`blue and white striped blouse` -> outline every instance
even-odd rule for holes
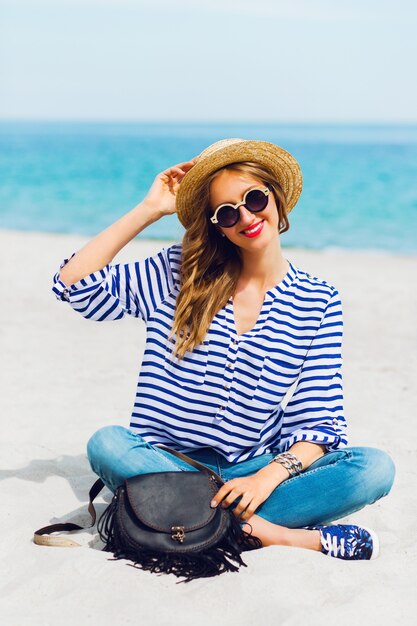
[[[285,451],[297,441],[309,441],[326,445],[328,451],[347,446],[346,424],[343,411],[342,366],[341,352],[343,325],[341,300],[336,288],[300,269],[290,262],[290,268],[282,281],[266,293],[258,320],[251,330],[241,335],[236,333],[232,298],[214,317],[203,342],[178,363],[172,356],[172,343],[168,339],[174,316],[176,297],[179,291],[179,269],[182,245],[177,243],[141,261],[125,264],[108,265],[70,286],[65,286],[59,279],[59,271],[55,274],[53,290],[58,299],[67,301],[73,309],[88,319],[97,321],[118,320],[127,314],[146,321],[146,345],[138,379],[136,396],[130,424],[132,430],[154,445],[163,444],[183,452],[206,446],[213,448],[231,462],[246,460],[272,450]],[[284,401],[285,394],[295,388],[293,395]]]

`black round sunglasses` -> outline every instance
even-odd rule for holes
[[[245,193],[242,201],[234,205],[230,203],[221,204],[216,209],[215,214],[209,219],[213,224],[217,224],[223,228],[233,227],[240,219],[240,212],[239,207],[243,205],[248,210],[253,213],[259,212],[265,209],[268,203],[269,199],[268,197],[272,190],[272,186],[268,184],[266,187],[260,187],[249,189]]]

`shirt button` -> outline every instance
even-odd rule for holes
[[[227,389],[225,390],[229,389],[229,385],[227,384],[226,383],[223,387],[225,388],[223,389]]]
[[[333,419],[333,423],[334,425],[338,425],[338,421],[335,417],[335,419]]]
[[[230,364],[229,362],[227,365],[228,368],[231,368],[232,366],[231,362]]]
[[[224,410],[224,407],[223,406],[219,406],[219,410]]]
[[[236,339],[234,339],[233,342],[234,346],[235,345],[238,343]]]

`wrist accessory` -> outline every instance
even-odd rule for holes
[[[297,457],[291,453],[287,452],[284,452],[279,454],[269,461],[269,463],[275,462],[279,463],[285,467],[289,473],[291,477],[296,476],[300,474],[303,468],[301,461]]]
[[[241,552],[262,547],[261,540],[243,530],[239,521],[230,508],[210,507],[210,502],[224,482],[219,475],[206,466],[177,451],[164,446],[158,446],[194,466],[198,471],[172,471],[141,474],[125,480],[124,484],[118,487],[109,506],[105,509],[97,524],[99,535],[105,545],[103,551],[112,552],[115,559],[128,559],[134,567],[158,573],[172,573],[178,577],[185,577],[184,583],[202,577],[210,577],[229,571],[238,571],[240,566],[247,566],[241,558]],[[55,524],[37,530],[34,535],[34,542],[41,545],[79,546],[65,536],[46,536],[53,532],[77,530],[94,526],[96,517],[93,501],[105,485],[100,478],[90,490],[89,511],[93,520],[90,526],[83,527],[73,523]]]

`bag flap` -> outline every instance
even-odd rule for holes
[[[208,524],[214,517],[217,512],[217,508],[210,508],[210,501],[219,488],[205,473],[198,471],[174,471],[142,474],[125,480],[128,501],[136,517],[144,524],[155,530],[171,533],[173,526],[183,526],[185,531],[200,528]]]

